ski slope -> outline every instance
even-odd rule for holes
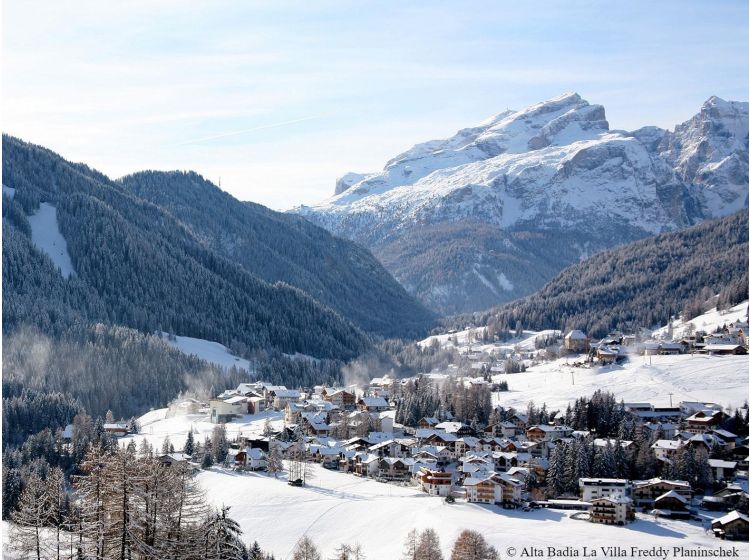
[[[167,333],[161,332],[163,338],[167,343],[186,354],[193,355],[208,362],[228,370],[232,367],[243,369],[249,373],[255,372],[249,360],[237,356],[233,354],[223,345],[217,342],[197,338],[182,336],[176,336],[174,340],[170,339]]]
[[[478,530],[506,559],[508,547],[540,546],[632,546],[731,547],[703,530],[701,522],[660,521],[639,514],[636,522],[623,527],[596,525],[569,517],[573,513],[551,510],[505,510],[496,506],[471,504],[460,501],[447,505],[442,498],[428,496],[413,487],[403,487],[327,470],[314,464],[307,488],[288,487],[285,479],[258,473],[237,473],[216,468],[198,474],[198,480],[212,503],[231,506],[230,515],[239,522],[244,532],[243,539],[249,544],[255,540],[279,560],[289,559],[296,540],[306,533],[321,550],[322,558],[330,558],[337,547],[344,543],[360,543],[368,559],[388,560],[400,558],[404,539],[410,529],[434,528],[439,535],[444,557],[450,557],[450,548],[462,529]],[[747,551],[747,543],[732,543]]]
[[[42,202],[37,212],[27,218],[31,227],[32,241],[37,248],[47,254],[66,279],[75,273],[65,239],[60,231],[57,219],[56,208],[48,203]]]
[[[553,409],[563,409],[580,396],[589,396],[599,389],[609,391],[626,402],[650,402],[657,406],[669,406],[671,392],[674,405],[684,400],[714,402],[726,406],[741,406],[748,397],[748,356],[685,355],[631,356],[630,361],[622,365],[596,366],[589,368],[570,366],[577,358],[560,359],[528,368],[526,372],[515,374],[499,374],[492,377],[494,382],[507,381],[511,391],[493,394],[495,404],[524,410],[531,399],[539,406],[544,402]]]

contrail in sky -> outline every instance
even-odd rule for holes
[[[179,146],[217,139],[229,137],[256,131],[281,127],[302,122],[320,118],[320,116],[310,116],[301,118],[264,125],[254,127],[237,131],[194,139],[167,145],[170,147]]]

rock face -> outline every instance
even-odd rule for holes
[[[333,232],[367,245],[404,286],[432,308],[443,313],[478,310],[525,295],[539,288],[562,268],[604,248],[663,232],[683,228],[705,218],[728,215],[747,205],[748,104],[710,98],[694,118],[670,131],[648,126],[633,132],[610,131],[603,106],[590,104],[573,92],[519,111],[507,111],[446,139],[421,143],[389,161],[380,173],[347,175],[336,183],[336,196],[313,207],[301,207],[294,210]]]

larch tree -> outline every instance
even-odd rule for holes
[[[495,548],[489,545],[484,538],[479,532],[471,530],[462,531],[454,544],[450,560],[499,560],[499,556]]]
[[[294,548],[292,555],[291,560],[321,560],[321,555],[314,543],[309,537],[305,535],[298,540]]]

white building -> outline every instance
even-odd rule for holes
[[[579,487],[581,490],[581,500],[585,502],[593,502],[594,499],[605,497],[615,497],[630,498],[632,493],[632,485],[629,481],[624,479],[602,478],[579,478]]]

